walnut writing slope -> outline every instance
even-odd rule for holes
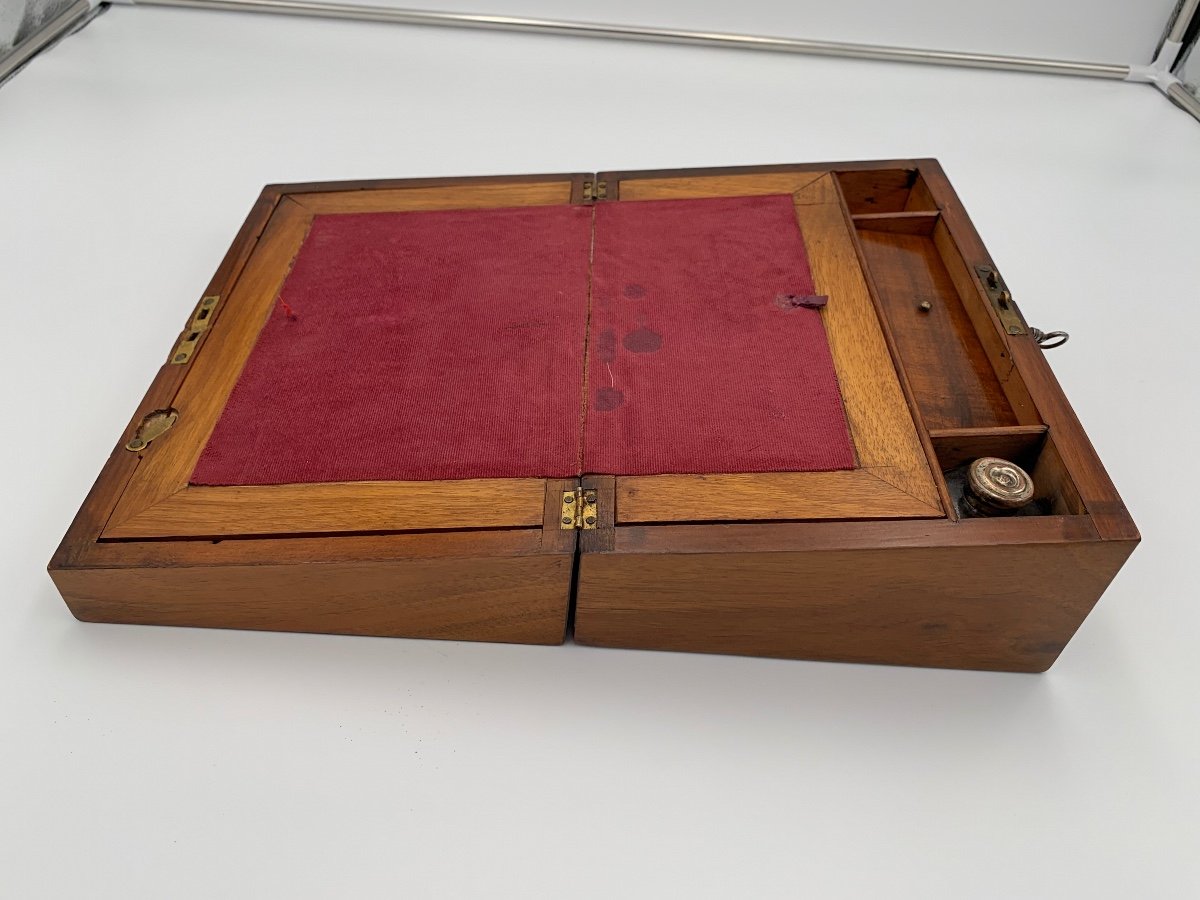
[[[720,169],[283,185],[265,189],[49,565],[53,580],[80,620],[559,644],[569,631],[587,645],[1035,672],[1052,664],[1136,545],[1138,533],[942,170],[932,159]],[[982,456],[1007,459],[1031,474],[1036,496],[1019,514],[982,516],[964,500],[963,467]]]

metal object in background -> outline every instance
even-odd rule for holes
[[[1200,7],[1200,0],[1181,0],[1177,7],[1177,11],[1165,37],[1165,41],[1173,43],[1182,43],[1191,22]]]
[[[49,20],[14,46],[11,51],[0,57],[0,85],[10,77],[38,53],[85,23],[103,8],[88,0],[76,0],[57,15]]]
[[[1200,121],[1200,99],[1189,91],[1183,82],[1176,82],[1168,87],[1167,95],[1171,101]]]
[[[1145,66],[895,47],[820,40],[582,22],[552,19],[419,10],[297,0],[116,0],[141,5],[268,13],[414,25],[477,28],[521,32],[758,50],[881,61],[917,63],[1124,80],[1154,84],[1183,109],[1200,119],[1200,106],[1186,88],[1179,88],[1166,66],[1175,62],[1179,44],[1171,42],[1177,34],[1181,40],[1200,5],[1200,0],[1183,0],[1155,64]]]
[[[1200,0],[1179,0],[1156,51],[1156,65],[1160,59],[1164,74],[1160,87],[1172,102],[1196,118],[1200,120],[1200,99],[1197,95],[1197,84],[1188,82],[1191,55],[1200,33]]]
[[[1132,70],[1129,65],[894,47],[820,40],[584,22],[538,18],[418,10],[300,0],[131,0],[136,5],[164,6],[282,14],[414,25],[460,27],[627,40],[759,50],[896,62],[910,62],[1125,80]]]
[[[1179,56],[1180,43],[1200,8],[1200,0],[1182,0],[1155,64],[1144,66],[884,46],[843,42],[639,26],[580,22],[554,19],[419,10],[297,0],[113,0],[138,5],[281,14],[399,24],[488,29],[532,33],[746,49],[880,61],[919,63],[1044,74],[1067,75],[1153,83],[1184,110],[1200,119],[1200,102],[1167,71]],[[0,83],[41,50],[95,13],[97,0],[79,0],[0,60]]]

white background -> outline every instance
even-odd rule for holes
[[[1200,892],[1196,526],[1196,247],[1185,236],[1200,233],[1200,126],[1147,86],[723,51],[165,10],[115,8],[0,88],[0,510],[0,897],[620,897],[1185,898]],[[258,191],[266,182],[929,156],[940,157],[1033,325],[1071,330],[1074,340],[1049,358],[1142,529],[1145,541],[1049,674],[1024,676],[633,652],[89,625],[71,619],[43,567]],[[1115,28],[1091,55],[1122,61],[1156,39],[1162,19],[1135,35]],[[889,36],[829,34],[917,42],[914,30]]]
[[[828,0],[676,0],[669,2],[638,0],[430,0],[360,0],[370,5],[676,28],[963,51],[1078,59],[1116,63],[1148,63],[1175,5],[1175,0],[871,0],[835,3]]]

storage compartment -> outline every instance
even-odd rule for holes
[[[851,215],[911,212],[937,212],[937,206],[927,185],[917,169],[871,169],[855,171],[842,171],[835,174]]]
[[[858,236],[879,299],[891,329],[917,403],[928,429],[995,427],[1019,424],[1018,420],[931,235],[859,229]]]
[[[1035,487],[1034,500],[1014,514],[1025,516],[1031,515],[1082,516],[1086,511],[1075,486],[1045,426],[1018,426],[1010,428],[963,429],[930,430],[931,442],[957,515],[964,518],[963,497],[966,467],[973,461],[983,457],[996,457],[1017,464],[1029,474]]]

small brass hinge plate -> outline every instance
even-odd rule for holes
[[[1012,335],[1023,335],[1028,333],[1026,324],[1012,297],[1003,279],[995,269],[986,265],[976,265],[975,271],[1007,334]]]
[[[576,490],[563,492],[562,497],[561,530],[568,530],[579,529],[586,530],[595,530],[597,521],[597,495],[595,490],[575,489]]]
[[[584,197],[583,198],[585,203],[591,203],[599,200],[603,200],[607,199],[607,183],[603,181],[599,181],[593,182],[589,181],[584,183],[583,188]]]
[[[183,336],[173,352],[171,358],[170,363],[174,365],[183,365],[189,362],[203,333],[210,327],[215,311],[220,299],[220,295],[210,295],[202,298],[195,311]]]
[[[133,438],[125,446],[128,451],[138,452],[143,450],[154,440],[170,429],[178,419],[178,412],[173,409],[154,410],[146,416],[138,427]]]

